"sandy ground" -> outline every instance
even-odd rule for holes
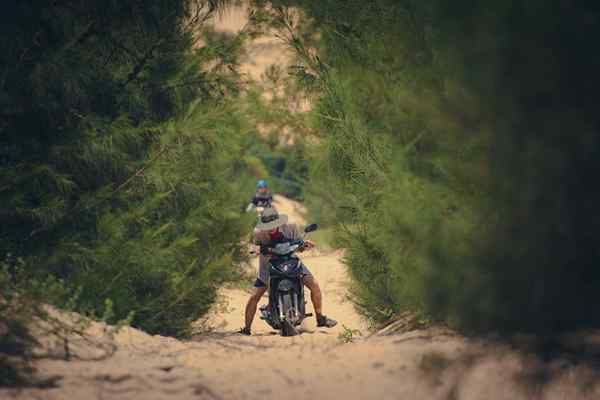
[[[69,341],[69,361],[65,360],[65,343],[47,341],[44,351],[51,356],[37,361],[39,376],[47,379],[47,387],[0,391],[0,398],[31,399],[266,399],[461,399],[600,399],[600,378],[591,366],[561,358],[544,364],[536,357],[490,340],[467,339],[446,330],[435,328],[395,334],[389,329],[371,335],[347,298],[346,275],[337,252],[303,257],[323,288],[325,311],[341,323],[333,329],[316,329],[313,317],[304,326],[304,334],[290,338],[280,337],[262,321],[255,320],[253,336],[247,337],[234,333],[242,325],[244,305],[249,291],[241,289],[223,289],[222,300],[214,309],[207,321],[215,326],[212,332],[196,336],[188,341],[149,335],[131,328],[124,328],[115,335],[110,335],[110,327],[100,323],[94,323],[86,329],[86,340],[72,336]],[[276,206],[290,214],[292,220],[302,222],[299,205],[277,196]],[[355,330],[352,340],[340,338],[346,329]]]

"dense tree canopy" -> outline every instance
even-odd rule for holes
[[[0,251],[12,280],[35,282],[47,300],[99,316],[109,308],[114,321],[133,315],[133,324],[155,333],[184,334],[190,323],[209,308],[219,284],[233,275],[233,264],[242,258],[238,242],[249,226],[238,212],[246,172],[239,135],[248,129],[233,101],[237,92],[237,59],[244,33],[236,37],[214,33],[208,23],[226,1],[179,1],[147,0],[138,2],[90,1],[10,2],[4,6],[1,21],[0,101],[2,117],[0,127]]]
[[[545,332],[600,325],[597,314],[590,311],[600,302],[597,236],[600,232],[600,222],[596,210],[600,195],[595,186],[600,160],[598,101],[600,56],[593,50],[600,31],[600,5],[583,1],[387,1],[292,0],[275,2],[275,7],[262,8],[277,27],[288,34],[290,44],[297,50],[302,81],[312,82],[320,97],[314,115],[323,143],[315,184],[327,185],[339,225],[338,234],[349,250],[347,260],[356,283],[356,301],[375,321],[387,318],[394,312],[411,309],[463,329],[527,330]],[[308,22],[299,24],[284,7],[293,6],[307,14]],[[293,34],[289,27],[295,24],[300,33]]]

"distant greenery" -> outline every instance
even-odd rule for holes
[[[246,147],[249,156],[258,160],[266,167],[265,175],[269,177],[271,189],[275,192],[300,201],[305,200],[305,187],[309,172],[309,147],[306,137],[310,135],[305,111],[299,109],[305,97],[294,80],[287,76],[281,68],[275,65],[268,68],[261,82],[250,87],[245,95],[245,115],[255,128],[250,135],[246,135]]]
[[[265,166],[265,173],[262,177],[268,178],[270,186],[273,192],[300,201],[304,200],[304,193],[306,181],[308,177],[308,165],[305,145],[301,141],[291,146],[283,146],[279,145],[271,147],[266,143],[260,137],[256,137],[254,141],[249,148],[249,152]]]
[[[346,260],[355,283],[355,302],[369,318],[379,322],[408,309],[466,331],[491,330],[549,332],[600,326],[598,314],[592,311],[600,304],[598,248],[600,192],[593,188],[600,168],[599,117],[597,106],[600,59],[593,40],[600,34],[600,6],[589,2],[516,1],[450,2],[435,0],[378,1],[293,0],[273,2],[273,7],[263,7],[266,2],[254,1],[263,21],[276,27],[299,57],[295,75],[317,97],[310,126],[321,141],[317,151],[312,151],[310,191],[321,194],[319,205],[324,218],[337,224],[337,241],[348,249]],[[309,18],[300,18],[285,6],[293,6]]]
[[[333,228],[328,227],[320,224],[318,230],[310,234],[310,239],[316,243],[317,247],[320,251],[330,251],[338,246],[336,244],[334,235]],[[309,214],[309,222],[312,223],[317,220],[317,216]]]

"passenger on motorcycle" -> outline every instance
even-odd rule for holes
[[[272,193],[268,187],[267,182],[261,179],[257,182],[256,186],[256,190],[254,195],[251,201],[248,205],[246,209],[247,213],[251,211],[257,207],[270,207],[273,201],[273,197]]]
[[[266,208],[253,232],[253,241],[263,249],[267,249],[278,243],[294,240],[301,239],[302,235],[300,230],[296,224],[288,223],[288,217],[284,214],[280,214],[273,208]],[[268,288],[269,276],[269,270],[268,265],[269,259],[269,255],[264,255],[262,250],[259,259],[259,268],[253,292],[247,303],[245,310],[245,327],[240,330],[241,334],[251,335],[251,327],[257,308],[258,303]],[[311,295],[311,300],[314,309],[318,327],[332,327],[336,325],[337,321],[327,318],[322,312],[322,296],[319,285],[307,267],[302,263],[304,276],[303,281],[304,285],[309,288]],[[309,249],[315,246],[313,242],[309,240],[304,240],[304,247],[301,251]]]

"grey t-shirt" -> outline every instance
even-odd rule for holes
[[[288,240],[294,240],[301,239],[302,235],[300,230],[297,224],[287,223],[279,227],[279,229],[282,233],[284,238]],[[268,245],[272,242],[268,231],[264,230],[260,230],[255,228],[253,234],[253,240],[254,244],[261,245]]]

